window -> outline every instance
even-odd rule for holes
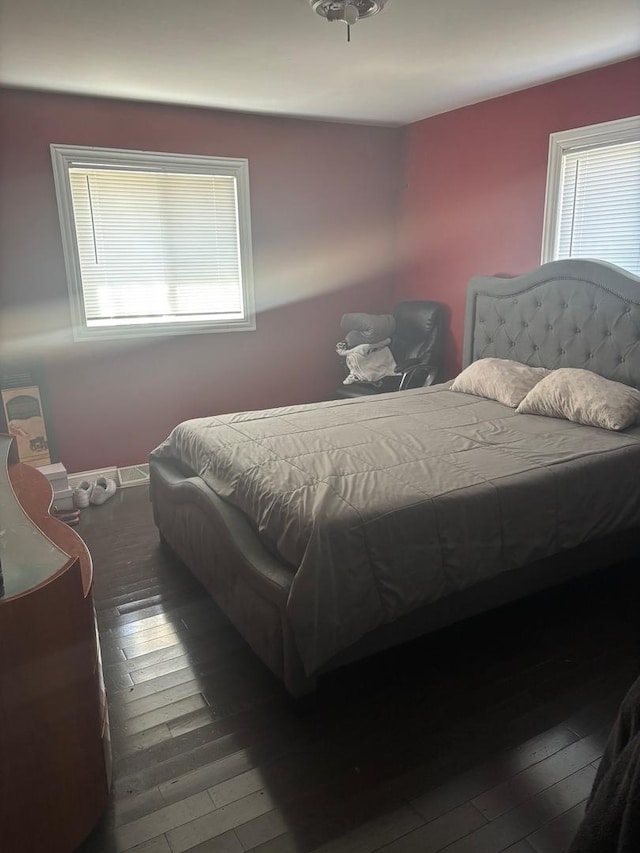
[[[75,339],[82,339],[254,329],[255,325],[253,302],[248,167],[246,160],[51,145]]]
[[[550,141],[542,261],[574,257],[593,258],[609,262],[640,275],[640,116],[564,132],[551,134]]]

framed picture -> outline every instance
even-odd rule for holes
[[[39,387],[35,385],[15,388],[4,388],[0,390],[8,433],[14,436],[20,461],[33,466],[47,465],[51,463],[51,458]]]

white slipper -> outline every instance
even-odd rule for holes
[[[115,481],[104,477],[99,477],[94,484],[89,499],[91,504],[96,505],[101,505],[111,498],[115,494],[117,487]]]
[[[74,489],[73,496],[75,507],[79,509],[85,508],[89,506],[91,494],[93,487],[88,481],[83,481]]]

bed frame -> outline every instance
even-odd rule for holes
[[[310,677],[306,675],[296,649],[285,607],[294,573],[264,546],[241,511],[222,500],[198,477],[170,460],[150,459],[150,490],[155,522],[162,538],[196,575],[263,662],[281,679],[293,697],[314,691],[318,675],[416,637],[599,568],[640,555],[640,531],[636,528],[591,542],[512,572],[507,572],[417,610],[371,632],[337,656]],[[640,279],[610,265],[588,260],[568,260],[549,263],[530,273],[514,278],[477,277],[471,280],[467,294],[463,366],[483,357],[508,358],[535,366],[587,368],[614,380],[640,388]]]

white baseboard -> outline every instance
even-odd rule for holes
[[[106,468],[93,470],[70,474],[68,475],[68,479],[70,488],[75,489],[79,484],[85,480],[91,483],[95,481],[99,477],[103,477],[116,480],[117,474],[117,468],[115,466]]]
[[[86,481],[93,483],[99,477],[103,477],[115,480],[119,488],[125,488],[138,485],[143,485],[149,482],[148,477],[138,476],[133,480],[129,482],[126,473],[123,477],[120,472],[128,472],[132,469],[138,469],[142,468],[142,471],[148,470],[148,463],[140,463],[140,465],[130,466],[125,466],[120,469],[114,466],[106,468],[69,474],[68,477],[69,487],[74,490],[81,482]]]

